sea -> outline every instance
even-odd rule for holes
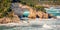
[[[60,19],[54,20],[53,18],[52,20],[48,20],[48,19],[47,20],[41,20],[41,21],[38,21],[38,19],[36,21],[32,21],[30,22],[31,25],[30,26],[13,26],[13,27],[9,27],[9,26],[7,27],[6,26],[0,26],[0,30],[60,30]],[[51,27],[48,27],[51,26]],[[25,25],[25,24],[24,24]],[[46,25],[47,24],[47,25]],[[49,26],[48,25],[49,25]],[[52,28],[51,28],[52,27]]]
[[[59,18],[55,20],[54,19],[50,20],[46,19],[48,20],[44,21],[46,20],[38,21],[40,19],[36,19],[38,20],[34,23],[33,22],[35,21],[31,21],[30,25],[31,24],[30,26],[17,26],[11,27],[7,26],[9,27],[4,26],[0,26],[0,30],[60,30],[60,19]],[[23,10],[19,7],[19,3],[12,3],[12,7],[11,5],[12,9],[13,9],[17,12],[20,13],[18,12],[23,12],[19,10]],[[60,16],[60,13],[53,13],[54,16],[58,16],[56,15]],[[48,27],[51,26],[50,28]],[[20,11],[17,11],[18,10]],[[24,23],[24,25],[25,25],[25,24]],[[48,25],[45,25],[46,24]],[[52,27],[52,28],[51,29],[51,27]]]

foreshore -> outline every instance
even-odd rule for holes
[[[10,25],[10,27],[15,26],[27,26],[35,24],[36,25],[40,25],[47,24],[51,24],[56,23],[57,19],[40,19],[42,20],[36,19],[30,19],[30,21],[21,21],[18,23],[10,23],[4,24],[0,24],[0,26],[5,26],[9,27]],[[28,24],[28,22],[29,22],[29,23]]]

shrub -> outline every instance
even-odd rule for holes
[[[12,11],[9,9],[11,4],[11,1],[13,0],[0,0],[0,11],[1,15],[0,13],[0,18],[4,17],[8,15],[8,12]]]
[[[46,11],[43,6],[35,6],[36,11],[39,11],[46,12]]]

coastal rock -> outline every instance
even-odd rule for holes
[[[48,19],[48,14],[47,13],[43,13],[43,17],[44,19]]]
[[[1,18],[0,19],[0,24],[4,24],[11,23],[19,23],[20,21],[20,17],[19,19],[17,15],[13,15],[15,16],[12,18],[7,17]]]
[[[12,22],[17,23],[21,22],[20,21],[20,18],[16,15],[14,15],[13,19],[12,17]]]
[[[38,11],[37,14],[38,15],[40,19],[48,19],[48,14],[40,11]]]
[[[30,13],[28,17],[31,19],[35,19],[36,17],[36,12],[32,11],[30,11]]]
[[[38,15],[41,20],[43,16],[43,13],[40,11],[38,11],[37,14]]]

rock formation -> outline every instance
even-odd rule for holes
[[[48,19],[48,14],[47,13],[43,13],[43,17],[44,19]]]
[[[33,12],[31,9],[29,16],[28,17],[32,19],[35,19],[36,17],[36,15],[38,15],[40,19],[48,19],[48,14],[41,11],[37,11],[37,13],[34,9]]]
[[[17,15],[13,15],[15,16],[12,18],[7,17],[1,18],[0,19],[0,24],[4,24],[11,23],[19,23],[20,21],[20,17],[19,19]]]
[[[48,19],[48,14],[41,11],[37,11],[33,9],[32,7],[26,5],[19,4],[19,6],[18,7],[20,8],[20,10],[18,10],[16,12],[17,13],[17,16],[19,14],[21,15],[21,13],[17,13],[17,12],[22,12],[22,9],[25,9],[26,8],[30,13],[29,16],[28,16],[30,19],[35,19],[37,14],[38,15],[40,19]],[[21,11],[20,10],[21,10]],[[23,14],[23,13],[22,14]]]
[[[36,17],[36,12],[34,11],[30,11],[30,13],[28,17],[32,19],[35,19]]]
[[[37,14],[41,20],[43,17],[43,13],[40,11],[38,11]]]

